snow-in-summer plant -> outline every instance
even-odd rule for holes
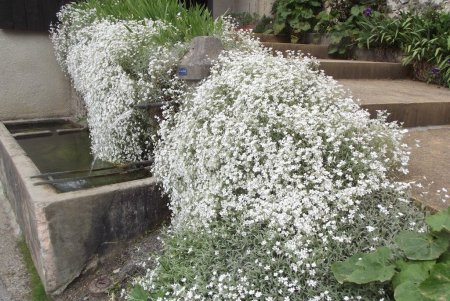
[[[175,77],[175,72],[178,62],[185,51],[185,44],[180,43],[164,45],[154,41],[162,31],[177,30],[164,22],[145,20],[141,21],[108,19],[96,20],[87,25],[85,21],[92,13],[83,13],[70,7],[60,14],[62,23],[53,32],[53,41],[59,57],[71,78],[75,88],[81,95],[86,105],[90,131],[92,152],[100,159],[115,162],[133,161],[146,159],[152,151],[152,136],[156,132],[155,120],[146,116],[145,112],[135,107],[141,103],[169,100],[173,99],[185,91],[183,83]],[[78,23],[84,26],[73,26]]]
[[[150,157],[158,124],[158,120],[136,108],[137,104],[171,100],[175,100],[189,90],[187,86],[175,76],[177,65],[187,50],[189,37],[197,33],[212,34],[222,40],[226,49],[235,48],[248,51],[259,48],[260,44],[247,33],[235,31],[231,22],[227,20],[219,20],[214,23],[198,7],[192,11],[184,9],[177,15],[177,8],[180,4],[174,1],[145,2],[147,10],[140,15],[128,15],[140,7],[138,2],[121,3],[112,1],[106,2],[92,0],[85,3],[66,5],[58,15],[59,23],[50,31],[58,62],[71,78],[74,86],[84,101],[87,111],[87,119],[90,130],[92,151],[97,158],[113,162],[144,160]],[[192,26],[187,26],[183,20],[174,25],[163,20],[177,20],[184,16],[192,21]],[[141,19],[147,15],[155,19],[160,15],[162,20]]]
[[[172,224],[165,240],[165,251],[158,260],[156,269],[148,271],[148,275],[136,280],[136,288],[130,296],[135,299],[173,300],[389,300],[389,295],[380,284],[370,284],[363,288],[339,285],[329,270],[332,262],[344,259],[358,251],[369,251],[381,245],[392,245],[394,234],[403,229],[423,227],[420,211],[409,204],[402,184],[392,182],[389,177],[398,172],[406,172],[408,153],[401,141],[403,131],[397,125],[385,122],[385,115],[372,120],[335,81],[318,70],[316,60],[295,55],[285,58],[264,52],[245,53],[232,51],[221,57],[212,74],[181,107],[179,112],[167,118],[161,125],[161,139],[156,148],[154,172],[161,180],[171,200]]]

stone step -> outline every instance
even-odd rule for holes
[[[415,181],[421,185],[414,185],[412,189],[412,196],[418,201],[426,207],[433,210],[440,210],[449,207],[450,203],[450,126],[442,126],[440,127],[422,127],[410,129],[403,141],[411,147],[411,154],[409,166],[409,174],[401,178],[401,180],[410,181]]]
[[[259,39],[259,41],[263,43],[267,42],[278,43],[291,43],[291,40],[289,36],[285,35],[278,35],[258,33],[252,33],[252,35],[258,39]]]
[[[403,66],[401,63],[393,62],[381,62],[358,60],[346,60],[330,59],[328,53],[328,45],[310,44],[295,44],[270,41],[266,41],[271,39],[263,39],[264,35],[258,37],[266,42],[262,42],[264,46],[272,48],[274,52],[279,51],[283,52],[285,54],[288,50],[295,51],[300,51],[306,54],[309,54],[319,59],[321,67],[327,75],[331,76],[337,79],[405,79],[412,78],[412,71],[410,67]]]
[[[359,99],[362,107],[368,109],[370,113],[374,116],[377,110],[386,110],[390,115],[388,120],[401,122],[406,127],[417,127],[443,125],[450,125],[450,89],[417,81],[407,80],[338,80],[344,87],[349,89],[354,96]]]
[[[337,79],[406,79],[411,78],[411,69],[402,65],[401,63],[382,62],[346,60],[320,59],[320,68],[324,70],[326,74]]]
[[[328,50],[328,45],[304,44],[291,44],[287,43],[269,42],[263,42],[262,44],[268,48],[272,48],[273,52],[281,51],[284,55],[288,51],[299,51],[306,54],[313,56],[320,59],[329,59]]]

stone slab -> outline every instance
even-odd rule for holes
[[[209,74],[214,60],[216,60],[224,49],[222,43],[218,38],[204,36],[200,37],[195,37],[191,42],[189,51],[183,58],[178,68],[178,78],[189,81],[198,81],[206,78]]]

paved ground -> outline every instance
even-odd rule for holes
[[[30,300],[29,291],[28,275],[16,243],[19,232],[18,227],[12,218],[12,213],[11,208],[3,195],[1,184],[0,185],[0,301],[23,301]]]
[[[0,301],[9,301],[13,300],[12,296],[9,293],[3,283],[4,282],[0,282]]]
[[[407,80],[347,80],[343,79],[338,81],[346,88],[350,89],[352,93],[355,97],[360,99],[361,104],[387,104],[400,103],[404,104],[413,103],[422,103],[426,102],[433,103],[450,103],[450,89],[417,81]]]
[[[411,173],[407,176],[407,180],[417,181],[424,187],[416,187],[413,191],[414,196],[423,203],[437,210],[445,208],[450,205],[450,126],[419,128],[411,128],[404,141],[412,148],[409,169]],[[415,147],[418,140],[419,147]]]

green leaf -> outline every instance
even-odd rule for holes
[[[449,245],[449,241],[441,237],[435,237],[425,233],[418,233],[410,231],[403,231],[397,235],[395,240],[400,249],[405,252],[406,258],[413,260],[432,260],[437,259],[440,255],[446,251]]]
[[[397,261],[397,268],[401,270],[393,277],[392,282],[394,288],[406,282],[410,282],[414,283],[418,285],[427,278],[429,277],[429,272],[434,265],[435,265],[435,261],[407,261],[409,262],[401,261]]]
[[[284,30],[285,26],[285,23],[274,23],[273,26],[273,30],[275,35],[279,34],[280,32]]]
[[[135,286],[131,292],[128,297],[128,300],[135,301],[147,301],[149,298],[150,297],[147,291],[145,291],[142,287],[138,285],[139,286]]]
[[[351,9],[351,15],[353,16],[357,16],[362,12],[362,8],[359,6],[353,6]]]
[[[328,54],[334,54],[338,51],[338,47],[334,46],[330,46],[328,52]]]
[[[436,232],[439,232],[443,230],[450,232],[450,206],[447,210],[443,210],[436,214],[427,217],[425,220],[432,230]]]
[[[441,255],[438,260],[439,263],[446,263],[450,264],[450,247],[446,252]]]
[[[331,269],[335,277],[339,283],[350,282],[358,284],[363,284],[376,281],[384,282],[391,279],[395,272],[395,266],[388,263],[393,257],[391,251],[385,247],[380,247],[373,253],[366,254],[362,253],[358,253],[352,256],[344,262],[337,262],[332,265]]]
[[[418,287],[418,285],[410,281],[406,281],[395,288],[394,293],[394,297],[396,301],[430,301],[430,299],[423,296]]]
[[[311,30],[311,25],[307,22],[294,22],[296,23],[292,23],[291,26],[296,32],[307,32],[310,28]]]
[[[447,47],[449,51],[450,49],[450,35],[447,40]]]
[[[450,263],[440,263],[435,265],[431,271],[430,277],[420,284],[419,287],[420,292],[426,297],[434,301],[450,301]]]

